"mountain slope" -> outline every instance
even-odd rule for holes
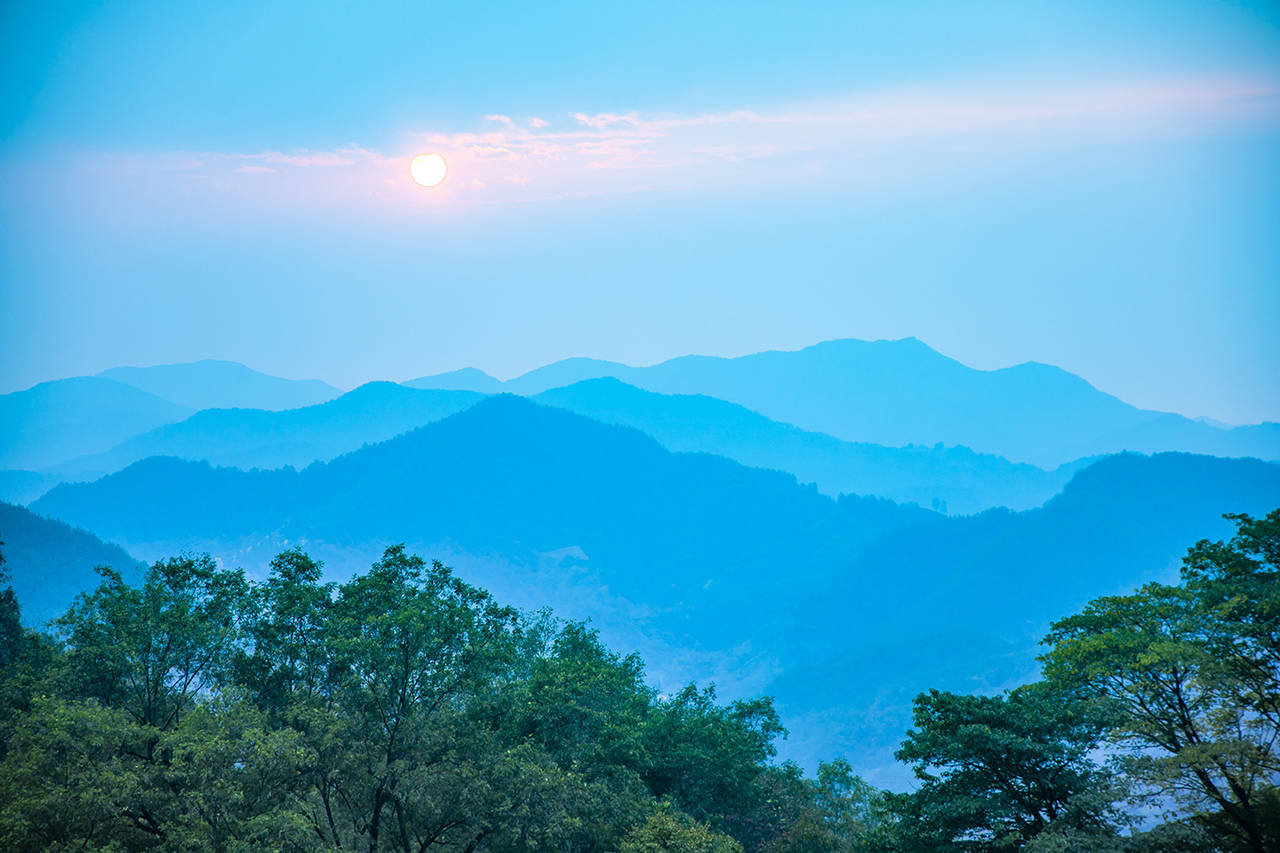
[[[400,383],[406,386],[421,389],[454,390],[472,391],[488,394],[503,392],[502,382],[482,371],[475,368],[464,368],[456,371],[422,377]]]
[[[196,362],[145,367],[119,367],[100,372],[98,376],[127,384],[191,409],[226,408],[249,408],[276,411],[318,404],[337,397],[342,391],[319,380],[289,380],[261,373],[236,362],[213,360],[202,360]]]
[[[685,356],[645,368],[588,359],[570,359],[540,368],[502,384],[504,389],[528,396],[588,378],[612,377],[645,389],[664,393],[703,394],[745,406],[772,419],[846,440],[886,445],[962,445],[977,451],[1050,468],[1078,458],[1129,450],[1145,452],[1179,450],[1220,455],[1280,459],[1280,430],[1271,425],[1227,430],[1176,415],[1140,410],[1096,389],[1079,377],[1049,365],[1028,363],[993,371],[976,370],[946,357],[913,338],[891,341],[833,340],[792,352],[771,351],[735,358]]]
[[[252,409],[207,409],[178,422],[129,438],[107,452],[76,459],[55,468],[64,479],[92,479],[121,469],[148,456],[168,456],[193,460],[206,460],[215,465],[248,468],[304,467],[317,460],[326,460],[440,419],[474,405],[483,396],[474,392],[418,390],[387,382],[369,383],[326,403],[278,412]]]
[[[911,697],[930,688],[975,692],[992,692],[1035,677],[1037,644],[1052,620],[1071,614],[1095,597],[1126,592],[1151,580],[1172,581],[1186,549],[1200,539],[1229,537],[1234,526],[1222,518],[1224,511],[1264,514],[1280,505],[1280,466],[1259,462],[1170,453],[1150,456],[1127,454],[1105,458],[1077,473],[1060,495],[1039,508],[1020,513],[997,510],[959,519],[936,516],[886,535],[853,556],[843,574],[831,584],[819,584],[776,630],[780,636],[804,639],[782,658],[793,661],[767,686],[804,740],[791,745],[800,755],[819,756],[835,742],[861,753],[865,767],[881,767],[888,777],[900,772],[890,756],[910,717]]]
[[[186,418],[192,410],[123,383],[96,377],[81,377],[42,383],[24,391],[0,395],[0,469],[39,469],[82,455],[103,451],[129,436]]]
[[[508,598],[594,620],[607,632],[640,632],[674,651],[662,662],[668,682],[708,677],[775,693],[794,731],[811,730],[820,740],[789,742],[785,755],[804,760],[846,752],[864,768],[892,767],[888,757],[908,720],[911,695],[932,686],[964,690],[997,689],[1034,675],[1035,644],[1049,619],[1069,613],[1090,597],[1123,589],[1168,573],[1193,539],[1227,533],[1222,511],[1264,512],[1280,504],[1280,465],[1179,454],[1104,459],[1078,472],[1059,496],[1037,510],[950,517],[868,498],[830,499],[784,475],[704,454],[672,453],[639,431],[604,424],[514,397],[500,396],[415,431],[302,470],[246,471],[166,458],[150,458],[94,483],[60,485],[32,506],[153,556],[195,546],[240,563],[244,555],[300,543],[331,566],[366,560],[389,542],[408,541],[428,555],[461,555],[470,566],[504,564]]]
[[[24,624],[40,626],[63,613],[76,593],[95,587],[99,581],[93,567],[101,565],[110,566],[128,577],[142,566],[118,546],[106,543],[91,534],[8,503],[0,502],[0,542],[12,583],[21,605]]]
[[[707,454],[672,454],[647,435],[506,395],[486,400],[459,414],[300,472],[288,470],[247,472],[164,458],[150,458],[94,483],[60,485],[32,506],[126,543],[220,539],[275,533],[295,539],[310,537],[353,543],[408,540],[454,543],[464,549],[527,557],[568,548],[582,549],[592,564],[606,568],[608,582],[632,593],[649,595],[656,583],[669,604],[714,578],[769,577],[781,542],[818,566],[831,564],[829,536],[807,536],[816,526],[838,518],[847,535],[869,537],[930,512],[867,499],[836,502],[780,472],[750,468]]]
[[[55,475],[18,469],[0,470],[0,501],[21,505],[29,503],[37,498],[59,483],[61,479]]]
[[[660,394],[639,389],[612,378],[599,378],[545,391],[531,398],[538,403],[562,407],[602,422],[634,427],[652,435],[671,451],[710,452],[734,459],[744,464],[786,471],[830,494],[855,493],[944,508],[953,513],[966,514],[997,506],[1021,509],[1037,506],[1058,492],[1083,461],[1049,471],[960,447],[893,447],[844,441],[773,421],[744,407],[702,395]]]

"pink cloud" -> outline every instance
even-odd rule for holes
[[[773,110],[743,109],[682,115],[629,112],[572,113],[573,124],[554,128],[536,116],[523,125],[502,114],[489,114],[478,128],[433,128],[407,138],[402,151],[386,152],[351,143],[331,150],[271,150],[247,153],[178,152],[150,157],[117,158],[122,173],[177,171],[207,179],[211,192],[274,192],[279,200],[326,199],[421,207],[461,202],[484,204],[654,190],[669,191],[735,186],[758,180],[759,171],[748,162],[790,157],[786,168],[770,169],[775,181],[803,181],[818,173],[831,182],[914,180],[931,169],[958,168],[998,151],[1079,145],[1165,133],[1209,132],[1226,122],[1280,119],[1280,79],[1172,78],[1091,85],[1032,86],[961,90],[924,89],[860,95]],[[439,151],[449,163],[449,178],[440,187],[425,192],[407,179],[409,157],[424,150]],[[217,178],[237,173],[278,173],[272,181],[219,182]],[[326,169],[323,181],[307,171]]]
[[[593,115],[578,112],[570,115],[581,124],[592,128],[601,129],[617,125],[638,125],[639,120],[634,112],[626,114],[600,113]]]

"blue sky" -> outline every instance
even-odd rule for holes
[[[322,378],[343,386],[474,365],[505,377],[560,357],[583,354],[643,364],[690,352],[733,355],[836,337],[916,337],[969,364],[987,369],[1033,359],[1058,364],[1135,404],[1244,423],[1280,417],[1280,21],[1275,3],[1080,3],[672,4],[222,4],[8,2],[0,19],[0,391],[111,366],[227,357],[279,375]],[[445,153],[451,175],[436,191],[409,182],[407,158],[428,149]]]

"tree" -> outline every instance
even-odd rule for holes
[[[1274,771],[1280,772],[1280,751],[1273,749],[1280,736],[1280,508],[1259,520],[1242,513],[1224,516],[1238,525],[1236,535],[1228,542],[1202,540],[1190,549],[1182,565],[1182,579],[1201,607],[1216,618],[1216,628],[1204,638],[1211,655],[1223,665],[1237,693],[1236,699],[1246,714],[1255,717],[1260,736],[1271,746],[1260,759]]]
[[[10,583],[9,573],[4,568],[5,560],[3,552],[0,549],[0,585],[4,586],[0,593],[0,670],[6,669],[17,660],[21,652],[23,633],[19,603]],[[0,540],[0,548],[5,544]]]
[[[1230,847],[1262,853],[1280,844],[1276,828],[1275,724],[1266,711],[1275,700],[1257,692],[1269,679],[1260,675],[1266,637],[1255,617],[1265,613],[1266,590],[1252,588],[1258,573],[1247,571],[1232,581],[1237,563],[1229,547],[1202,544],[1191,550],[1189,571],[1192,587],[1150,584],[1131,595],[1096,599],[1080,613],[1055,623],[1044,642],[1050,649],[1043,657],[1046,679],[1063,688],[1083,691],[1107,701],[1118,714],[1107,736],[1117,746],[1128,750],[1126,769],[1132,777],[1192,811]]]
[[[716,703],[714,686],[702,690],[690,685],[653,707],[645,733],[647,748],[653,758],[643,777],[656,798],[667,798],[696,820],[708,822],[748,845],[758,834],[759,812],[764,800],[764,789],[760,784],[764,764],[775,754],[774,739],[785,732],[769,698],[735,702],[726,707]]]
[[[67,651],[67,664],[74,694],[126,711],[139,724],[161,730],[173,727],[201,694],[213,688],[227,671],[241,639],[241,627],[248,602],[246,585],[242,572],[219,569],[209,556],[185,556],[157,562],[148,570],[142,587],[129,587],[118,572],[100,566],[97,570],[103,581],[96,591],[79,596],[69,612],[56,622],[63,634]]]
[[[268,580],[254,591],[253,614],[246,625],[252,652],[239,654],[235,665],[238,681],[249,689],[263,708],[280,715],[297,703],[306,703],[327,689],[329,682],[329,647],[326,642],[327,622],[332,609],[335,584],[320,584],[323,564],[313,560],[299,548],[283,551],[272,560]]]
[[[389,548],[371,570],[340,587],[325,629],[334,706],[338,713],[316,728],[322,739],[313,779],[318,799],[313,826],[326,843],[345,848],[364,838],[370,851],[389,849],[416,851],[462,838],[475,843],[492,833],[490,786],[481,783],[487,773],[497,771],[489,733],[471,725],[466,712],[469,697],[487,692],[489,683],[510,665],[519,632],[518,613],[496,604],[488,594],[464,583],[438,562],[430,566],[398,545]]]
[[[807,779],[800,767],[790,762],[767,768],[762,775],[762,784],[766,789],[765,806],[761,811],[767,825],[763,833],[766,837],[757,848],[764,853],[846,853],[885,849],[882,837],[890,818],[884,793],[855,775],[849,762],[842,758],[819,763],[815,777]]]
[[[1000,696],[969,696],[934,690],[917,696],[913,704],[913,727],[895,756],[911,764],[923,785],[906,800],[898,799],[899,809],[912,818],[920,849],[1017,850],[1052,827],[1068,826],[1099,837],[1114,834],[1108,814],[1110,799],[1089,796],[1109,786],[1108,776],[1088,758],[1104,730],[1105,720],[1096,706],[1034,684]]]
[[[668,805],[655,810],[644,823],[640,825],[624,839],[618,853],[742,853],[742,846],[730,837],[715,832],[705,825],[695,822]]]

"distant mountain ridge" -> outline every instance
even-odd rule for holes
[[[1031,362],[996,370],[975,370],[939,353],[913,337],[894,341],[831,340],[796,351],[772,351],[734,358],[683,356],[645,368],[586,358],[573,358],[547,365],[500,384],[503,390],[528,396],[595,377],[612,377],[644,389],[663,393],[702,394],[741,405],[772,419],[849,441],[887,445],[961,445],[977,451],[1051,468],[1078,458],[1124,451],[1153,452],[1173,450],[1224,456],[1252,456],[1269,460],[1280,460],[1280,424],[1270,423],[1227,430],[1177,415],[1137,409],[1061,368]],[[448,374],[455,387],[465,387],[472,373]],[[428,387],[431,377],[414,380],[415,387]]]
[[[908,445],[903,447],[847,442],[769,419],[741,406],[703,395],[661,394],[637,388],[607,376],[545,391],[531,397],[535,402],[565,408],[596,420],[641,429],[672,451],[716,453],[749,465],[794,473],[801,482],[815,482],[824,493],[872,495],[900,502],[912,502],[946,512],[968,514],[996,506],[1023,509],[1038,506],[1058,492],[1076,470],[1089,463],[1082,459],[1050,471],[958,447]]]
[[[535,402],[567,409],[599,421],[640,429],[672,451],[716,453],[752,466],[786,471],[830,494],[851,493],[878,496],[964,514],[1000,505],[1018,509],[1039,505],[1056,493],[1083,461],[1050,472],[956,447],[889,447],[850,443],[769,420],[745,408],[701,395],[668,395],[645,391],[606,377],[547,391],[532,398]],[[43,486],[28,501],[62,480],[93,480],[150,456],[168,456],[241,468],[305,467],[389,438],[460,411],[485,398],[480,392],[418,389],[381,381],[367,384],[324,404],[279,412],[244,409],[209,409],[126,440],[110,450],[52,466],[43,477]]]
[[[42,383],[22,391],[0,395],[0,469],[39,469],[74,457],[106,450],[122,440],[160,425],[180,420],[191,414],[192,410],[121,382],[99,377],[79,377]]]
[[[207,359],[194,362],[141,367],[119,367],[102,371],[98,376],[127,384],[193,410],[216,408],[246,408],[278,411],[323,403],[340,395],[340,389],[318,380],[290,380],[262,373],[237,362]]]
[[[414,389],[388,382],[373,382],[324,403],[281,411],[253,409],[205,409],[182,421],[166,425],[132,437],[103,453],[77,458],[54,467],[54,471],[66,480],[95,479],[150,456],[169,456],[191,460],[205,460],[214,465],[253,468],[302,467],[358,449],[362,444],[379,442],[460,411],[484,398],[477,392]]]

